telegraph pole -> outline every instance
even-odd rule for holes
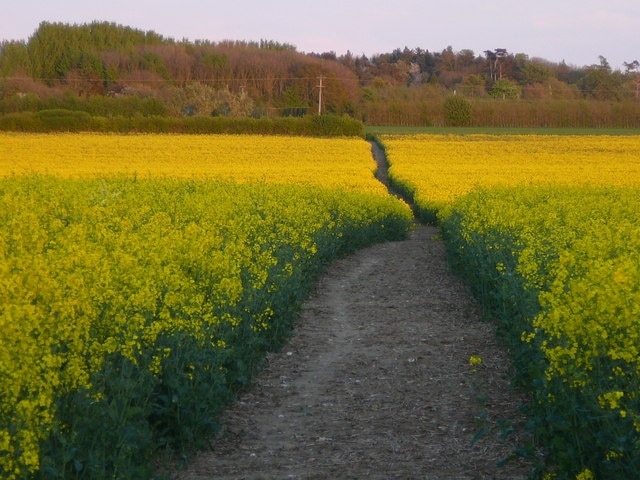
[[[323,81],[323,76],[318,76],[319,82],[319,86],[318,84],[319,91],[318,110],[318,115],[321,115],[322,111],[322,101]]]

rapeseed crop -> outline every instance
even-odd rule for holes
[[[149,458],[158,447],[180,448],[215,430],[215,417],[260,363],[262,355],[285,338],[315,274],[335,256],[381,239],[401,238],[412,225],[408,206],[384,194],[373,177],[373,164],[366,141],[338,142],[344,149],[307,139],[236,137],[236,146],[225,136],[216,155],[216,140],[208,137],[63,135],[38,136],[3,135],[0,165],[13,164],[0,184],[0,475],[4,478],[147,478],[151,473]],[[132,169],[127,156],[147,170]]]
[[[392,179],[441,225],[454,264],[468,279],[488,313],[499,319],[501,333],[511,349],[518,372],[516,380],[531,391],[530,420],[542,448],[549,478],[635,478],[640,468],[640,216],[640,137],[583,136],[448,136],[382,137],[388,155]]]
[[[356,138],[320,138],[248,135],[111,135],[89,134],[36,134],[30,135],[0,133],[0,177],[36,173],[67,178],[87,178],[117,175],[140,178],[176,178],[278,184],[310,185],[387,194],[386,188],[374,179],[375,164],[372,160],[369,143]]]
[[[532,417],[538,436],[545,441],[547,460],[563,477],[579,474],[586,466],[599,478],[634,478],[640,461],[640,216],[640,187],[525,187],[498,187],[477,190],[455,201],[443,224],[445,236],[457,259],[457,263],[472,279],[486,306],[498,317],[520,368],[520,381],[532,390]]]
[[[479,186],[484,187],[499,185],[581,185],[604,186],[631,186],[640,184],[640,136],[506,135],[416,135],[404,136],[384,135],[380,138],[384,145],[390,164],[389,173],[393,181],[412,197],[421,209],[433,215],[456,198]]]

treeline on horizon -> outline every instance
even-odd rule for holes
[[[164,118],[217,117],[248,118],[301,117],[319,113],[353,117],[368,125],[540,127],[640,127],[640,63],[633,58],[624,63],[624,71],[612,69],[606,58],[600,56],[596,64],[581,67],[534,58],[502,48],[489,49],[479,54],[470,50],[454,51],[451,47],[439,52],[407,47],[369,57],[348,54],[298,52],[294,45],[272,41],[176,41],[156,33],[105,22],[76,25],[42,22],[28,40],[0,42],[0,114],[12,121],[0,121],[0,128],[18,129],[43,116],[34,113],[51,110],[58,113],[44,118],[70,118],[63,111],[85,112],[94,118]]]

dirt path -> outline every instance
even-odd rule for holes
[[[509,387],[507,358],[495,342],[492,327],[479,320],[477,309],[466,288],[448,270],[444,246],[435,227],[418,226],[407,241],[378,244],[334,263],[318,282],[316,293],[306,302],[295,335],[280,353],[270,355],[265,369],[255,378],[255,385],[228,410],[222,421],[223,431],[212,443],[212,449],[201,453],[172,478],[181,480],[226,479],[527,479],[528,465],[517,459],[500,468],[497,463],[510,456],[519,439],[519,400]],[[471,356],[482,357],[483,363],[475,367],[468,364]],[[515,433],[502,440],[510,427],[515,427]]]

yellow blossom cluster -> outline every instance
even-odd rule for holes
[[[495,243],[484,247],[496,252],[511,244],[513,250],[507,254],[515,256],[515,272],[525,280],[527,288],[537,291],[541,310],[532,323],[548,361],[547,377],[560,377],[570,387],[582,387],[592,383],[602,384],[599,378],[592,378],[594,373],[609,377],[640,376],[640,242],[640,188],[554,187],[495,187],[488,190],[476,191],[454,203],[454,208],[464,213],[460,235],[471,244],[475,236],[491,236]],[[617,390],[602,393],[601,405],[618,409],[623,394]],[[502,276],[514,274],[496,261],[496,272]],[[528,334],[524,339],[530,343],[534,337]],[[635,396],[640,392],[627,392],[626,396]],[[635,380],[626,382],[629,386],[637,384]]]
[[[160,339],[179,334],[191,337],[196,345],[234,354],[227,332],[246,326],[257,335],[272,328],[290,299],[296,298],[302,281],[335,253],[368,241],[371,235],[390,238],[408,231],[412,214],[406,205],[385,194],[373,177],[373,165],[368,144],[361,140],[324,140],[278,137],[40,135],[1,135],[0,169],[6,177],[0,181],[0,467],[3,479],[23,478],[38,471],[41,462],[39,446],[54,428],[69,429],[57,421],[56,400],[74,391],[86,391],[97,403],[113,393],[92,380],[102,369],[106,357],[116,354],[161,379],[165,363],[176,353]],[[212,365],[190,364],[183,374],[187,382]]]

